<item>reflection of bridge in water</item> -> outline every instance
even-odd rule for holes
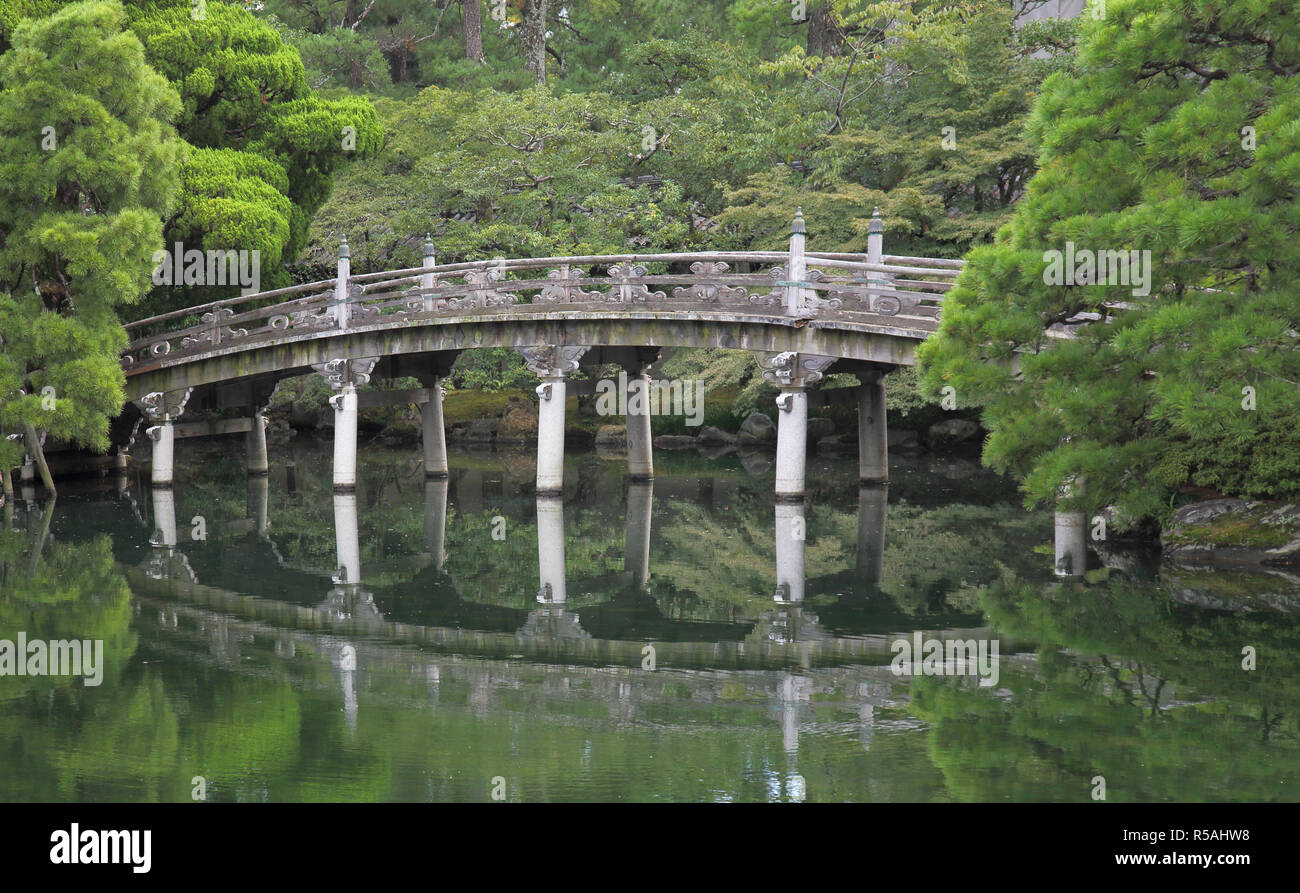
[[[567,691],[567,679],[582,677],[624,719],[635,719],[638,705],[663,699],[668,681],[688,681],[693,697],[720,696],[723,686],[739,684],[778,715],[787,751],[797,750],[799,730],[808,726],[813,695],[833,690],[850,693],[858,712],[863,743],[870,743],[876,708],[906,702],[889,667],[895,630],[912,631],[916,621],[901,614],[876,620],[875,631],[848,633],[824,622],[822,614],[836,615],[837,605],[806,606],[805,506],[783,503],[774,505],[775,568],[769,608],[751,621],[703,621],[666,618],[650,591],[654,482],[627,484],[623,572],[576,579],[567,575],[563,502],[555,497],[536,497],[538,576],[535,609],[475,603],[462,597],[456,581],[446,571],[446,534],[450,479],[425,479],[423,493],[423,564],[408,581],[380,586],[366,584],[356,493],[333,493],[336,569],[332,576],[291,569],[278,562],[268,535],[268,478],[254,475],[248,482],[249,520],[232,526],[229,547],[241,549],[234,569],[228,551],[213,563],[209,547],[193,549],[177,523],[173,489],[150,489],[154,533],[148,558],[127,573],[136,598],[159,612],[163,629],[203,629],[215,661],[244,671],[238,655],[259,640],[275,642],[275,654],[288,658],[305,650],[330,657],[348,714],[355,716],[358,680],[370,672],[405,672],[428,683],[431,699],[449,674],[461,674],[485,692],[523,660]],[[859,490],[857,554],[852,570],[815,579],[814,592],[856,580],[862,585],[845,600],[869,600],[880,594],[887,504],[883,487]],[[989,628],[926,631],[926,638],[967,640],[992,637]],[[572,605],[573,592],[609,592],[613,596],[598,604]],[[271,567],[257,578],[258,596],[249,595],[245,567]],[[970,626],[968,615],[951,617]]]

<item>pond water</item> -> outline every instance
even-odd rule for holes
[[[425,481],[417,450],[365,444],[356,496],[332,494],[329,447],[301,437],[273,452],[270,478],[246,478],[237,441],[185,441],[174,491],[152,491],[139,471],[67,487],[55,503],[11,502],[0,537],[0,640],[102,640],[98,686],[79,676],[0,675],[0,799],[8,801],[190,801],[198,786],[213,801],[1091,801],[1102,777],[1108,801],[1300,800],[1300,632],[1289,602],[1249,575],[1172,573],[1142,556],[1123,556],[1076,579],[1053,574],[1053,514],[1025,511],[1013,485],[962,459],[894,459],[888,490],[857,488],[855,458],[810,457],[807,505],[774,505],[772,457],[658,452],[653,485],[627,483],[623,457],[582,451],[568,457],[565,500],[536,500],[530,451],[452,452],[450,480]],[[970,644],[984,660],[923,662],[931,641]]]

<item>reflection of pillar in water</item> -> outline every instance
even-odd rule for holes
[[[884,376],[881,370],[859,372],[860,385],[858,390],[859,476],[861,483],[879,483],[888,481],[888,443]]]
[[[338,570],[336,581],[340,583],[355,584],[360,582],[359,532],[358,525],[357,499],[355,491],[334,493],[334,507]]]
[[[1055,572],[1057,576],[1082,576],[1086,569],[1087,549],[1085,513],[1081,512],[1065,512],[1057,511],[1054,520]]]
[[[632,482],[628,487],[626,523],[625,569],[632,574],[634,585],[640,588],[648,583],[649,570],[653,483],[647,482]]]
[[[441,570],[446,560],[445,543],[446,518],[449,488],[449,478],[426,478],[424,486],[424,535],[426,547],[435,569]]]
[[[859,591],[878,590],[883,580],[883,571],[888,485],[860,485],[858,497],[858,517],[855,589]]]
[[[155,523],[153,546],[175,547],[177,543],[177,532],[174,491],[169,487],[153,487],[151,491],[153,512]]]
[[[776,571],[777,583],[775,598],[777,602],[800,602],[804,599],[806,522],[803,503],[778,503],[775,508]]]
[[[269,492],[269,479],[267,475],[250,474],[247,479],[246,515],[254,520],[256,533],[261,537],[265,537],[269,526],[268,514]]]
[[[358,708],[355,677],[357,668],[357,657],[355,647],[350,644],[344,644],[339,650],[337,658],[344,704],[345,720],[350,732],[355,732],[356,728]]]
[[[438,703],[440,691],[440,672],[439,667],[435,664],[428,664],[426,671],[426,676],[429,694],[430,708],[436,708]]]
[[[538,497],[537,502],[537,519],[540,589],[537,601],[548,603],[564,603],[566,598],[565,558],[563,500],[558,497]]]
[[[799,745],[799,722],[800,702],[808,699],[808,680],[790,673],[782,673],[778,684],[783,745],[785,752],[790,755],[797,754]]]

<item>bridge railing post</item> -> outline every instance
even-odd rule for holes
[[[876,207],[869,223],[867,245],[867,263],[872,264],[883,265],[883,223],[880,213],[880,209]],[[870,272],[867,277],[869,288],[893,290],[893,286],[890,274],[875,272]],[[869,308],[875,309],[877,300],[881,295],[869,293]]]
[[[867,262],[871,264],[881,264],[883,260],[883,224],[880,214],[880,209],[875,207],[869,224],[867,246]]]
[[[805,251],[806,229],[800,207],[792,223],[787,270],[789,284],[785,290],[786,304],[786,311],[791,314],[798,314],[806,303],[804,288],[798,284],[803,282],[806,276],[806,264]]]
[[[435,310],[435,297],[431,293],[434,286],[434,274],[426,273],[421,275],[421,289],[424,293],[423,298],[423,312],[431,312]],[[422,265],[426,270],[436,265],[435,251],[430,234],[426,233],[426,238],[423,245],[423,261]]]
[[[348,303],[350,268],[350,249],[345,234],[340,243],[334,296],[335,316],[338,329],[348,329],[350,314],[350,307]]]

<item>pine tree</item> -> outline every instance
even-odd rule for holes
[[[985,462],[1021,475],[1029,501],[1063,501],[1086,510],[1116,502],[1131,516],[1162,516],[1181,485],[1201,485],[1235,495],[1293,497],[1300,492],[1300,298],[1300,10],[1289,0],[1112,0],[1084,13],[1077,75],[1049,78],[1031,120],[1031,135],[1041,147],[1039,169],[1014,217],[992,246],[974,249],[956,288],[947,295],[940,332],[920,349],[928,387],[953,386],[960,403],[982,405],[990,433]],[[1111,265],[1110,284],[1086,284],[1080,251],[1150,252],[1149,280]],[[1080,269],[1063,269],[1072,252]]]
[[[124,378],[117,358],[126,340],[116,312],[148,291],[152,254],[162,245],[162,221],[172,210],[184,148],[170,122],[182,111],[178,96],[163,77],[146,64],[141,42],[127,30],[123,7],[115,0],[69,5],[48,18],[25,22],[13,32],[11,49],[0,58],[0,283],[9,293],[0,296],[0,432],[26,434],[27,449],[40,458],[40,431],[75,444],[106,450],[108,421],[122,410]],[[0,468],[11,469],[22,455],[22,445],[7,438],[0,441]]]

